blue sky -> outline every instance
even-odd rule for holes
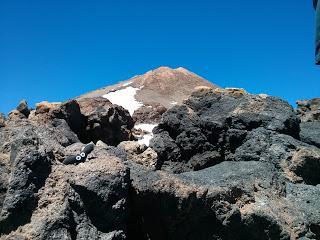
[[[182,66],[223,87],[242,87],[253,93],[266,93],[284,98],[292,104],[298,99],[306,99],[320,96],[320,67],[314,66],[314,12],[311,1],[289,0],[271,0],[267,1],[245,0],[241,1],[237,0],[220,1],[210,0],[164,0],[158,1],[142,0],[68,1],[64,0],[46,1],[28,1],[0,0],[0,112],[8,112],[18,104],[19,100],[25,98],[31,106],[40,101],[63,101],[91,90],[108,85],[161,66],[177,67]]]

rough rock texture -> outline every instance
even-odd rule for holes
[[[122,141],[128,140],[132,139],[131,130],[133,128],[134,124],[133,120],[129,114],[128,111],[121,107],[113,104],[108,100],[101,97],[95,98],[84,98],[77,100],[80,106],[81,112],[86,118],[86,125],[85,130],[80,135],[80,139],[84,142],[96,141],[100,140],[110,145],[116,145]]]
[[[64,119],[53,119],[52,122],[40,125],[38,121],[23,119],[18,120],[9,120],[6,126],[0,129],[0,221],[0,227],[1,239],[124,239],[126,235],[126,220],[128,216],[128,195],[130,179],[128,169],[116,155],[120,155],[121,150],[116,151],[111,147],[105,148],[97,147],[88,157],[88,161],[77,165],[63,165],[59,162],[66,156],[80,150],[84,145],[79,140]]]
[[[188,98],[197,87],[217,87],[217,86],[194,73],[189,71],[186,69],[181,67],[174,69],[167,67],[159,67],[159,68],[149,71],[144,74],[136,76],[112,86],[108,86],[85,94],[77,98],[92,98],[99,97],[109,92],[123,89],[129,87],[131,87],[139,89],[135,96],[136,100],[146,105],[153,103],[157,103],[167,108],[171,107],[176,104],[180,104],[184,99]]]
[[[298,107],[296,111],[298,116],[301,118],[301,122],[300,126],[301,130],[300,135],[301,140],[309,144],[316,145],[314,146],[320,147],[320,98],[313,98],[315,99],[307,100],[303,100],[297,101],[297,103]]]
[[[133,121],[127,110],[123,109],[123,108],[112,104],[106,99],[99,97],[100,98],[83,99],[76,101],[77,100],[72,100],[62,103],[53,103],[43,102],[36,105],[36,111],[30,114],[30,119],[41,123],[50,124],[57,119],[61,119],[65,120],[72,130],[82,142],[87,143],[91,141],[96,142],[100,140],[110,145],[117,145],[119,142],[132,139],[131,130],[133,127]]]
[[[192,170],[197,170],[214,165],[222,161],[237,159],[237,155],[242,154],[236,150],[244,145],[245,151],[251,151],[249,147],[262,149],[268,139],[269,135],[280,134],[285,134],[299,139],[299,125],[300,121],[289,104],[279,99],[263,95],[251,95],[240,89],[218,90],[203,89],[193,94],[183,105],[174,107],[164,114],[161,122],[154,130],[155,136],[151,141],[150,145],[158,154],[159,158],[163,165],[161,168],[175,172],[182,172]],[[248,160],[258,160],[251,156],[247,156]],[[254,141],[261,141],[263,145],[255,143],[250,144]],[[258,129],[263,129],[266,133],[260,134]],[[268,138],[260,140],[259,138]],[[253,152],[258,150],[252,149]]]
[[[320,121],[320,98],[313,98],[315,99],[307,100],[301,100],[297,101],[298,108],[297,109],[297,113],[300,117],[303,122],[316,121]]]
[[[158,163],[159,165],[157,153],[152,149],[147,147],[147,146],[142,144],[142,145],[135,141],[122,141],[118,146],[118,148],[123,149],[127,154],[127,159],[139,164],[140,164],[152,170],[154,170],[158,168]]]
[[[320,121],[315,121],[311,122],[302,122],[300,125],[301,130],[300,135],[301,140],[309,144],[311,144],[317,146],[319,149],[320,147]]]
[[[87,162],[74,166],[65,166],[60,163],[65,157],[80,151],[84,145],[80,141],[84,135],[87,141],[97,141],[97,137],[102,137],[108,134],[108,138],[103,139],[114,145],[118,144],[122,139],[128,140],[133,121],[126,110],[108,103],[107,109],[104,100],[104,105],[94,106],[90,109],[84,99],[82,102],[83,106],[83,114],[78,102],[73,100],[62,103],[52,103],[44,102],[37,104],[36,109],[25,115],[24,111],[28,106],[21,102],[17,110],[13,110],[0,129],[0,233],[1,239],[124,239],[126,235],[126,227],[128,194],[130,183],[129,170],[122,162],[127,158],[126,151],[110,146],[98,147],[87,157]],[[105,135],[91,135],[90,128],[94,121],[101,124]],[[109,110],[108,114],[103,114],[107,110]],[[120,135],[121,131],[127,134]]]
[[[160,122],[162,115],[167,109],[163,106],[161,104],[153,103],[149,103],[151,104],[146,104],[135,111],[132,117],[136,124],[143,123],[148,123],[153,124],[151,123],[156,123]]]
[[[26,118],[26,116],[19,111],[17,110],[11,110],[13,111],[9,112],[8,117],[9,120],[18,120]]]
[[[37,195],[37,207],[33,212],[28,222],[9,234],[8,238],[35,239],[124,239],[126,230],[125,221],[127,217],[127,207],[129,183],[129,174],[128,170],[121,162],[118,158],[109,156],[105,152],[101,152],[97,158],[85,163],[80,164],[76,166],[54,165],[50,174],[47,176],[46,183],[40,190]]]
[[[133,180],[133,207],[134,211],[129,233],[137,239],[278,239],[319,239],[319,232],[320,214],[318,210],[320,187],[292,184],[284,181],[272,164],[254,161],[244,162],[229,162],[221,163],[215,166],[203,170],[176,175],[169,174],[164,172],[153,172],[132,168],[131,173]]]
[[[128,139],[133,122],[127,112],[103,99],[85,99],[60,103],[40,103],[27,117],[16,109],[0,129],[0,239],[44,240],[49,239],[82,240],[108,239],[112,240],[125,239],[158,240],[162,239],[205,240],[257,240],[298,239],[303,240],[320,239],[320,151],[315,141],[306,139],[300,132],[300,120],[290,106],[282,100],[264,95],[251,95],[240,89],[214,90],[202,87],[180,106],[176,106],[165,113],[155,133],[151,149]],[[77,165],[62,165],[63,159],[80,151],[88,141],[96,142],[95,148],[87,157],[86,161]],[[94,132],[94,125],[112,129]],[[128,137],[120,138],[116,134],[123,134]],[[106,138],[106,133],[110,135],[111,139]]]
[[[17,105],[17,110],[27,117],[29,116],[30,112],[30,110],[26,101],[27,100],[23,100],[21,101],[20,102],[18,106]]]
[[[31,114],[30,119],[36,121],[40,123],[47,123],[51,124],[53,120],[57,119],[61,119],[65,120],[72,130],[74,132],[77,134],[81,134],[84,129],[86,125],[86,121],[85,117],[81,113],[80,108],[78,102],[74,100],[72,100],[62,103],[54,103],[42,102],[37,104],[35,112]]]
[[[149,71],[144,74],[135,76],[127,80],[111,86],[109,86],[90,92],[78,97],[77,99],[88,98],[94,98],[103,96],[108,98],[106,94],[119,92],[123,90],[129,90],[129,92],[135,92],[131,99],[139,104],[138,109],[132,110],[134,120],[138,123],[158,123],[165,110],[177,104],[181,104],[183,100],[187,99],[196,88],[213,88],[217,86],[192,72],[189,71],[181,67],[174,69],[167,67],[159,67],[159,68]],[[128,96],[120,96],[117,98],[109,98],[114,103],[125,107],[129,110],[134,104],[132,106],[123,103],[122,99]]]
[[[5,126],[5,123],[6,119],[4,115],[5,114],[0,113],[0,128]]]

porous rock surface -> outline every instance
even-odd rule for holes
[[[156,170],[158,167],[159,162],[158,161],[158,157],[156,152],[151,148],[150,148],[143,144],[140,144],[136,141],[122,141],[117,147],[125,151],[127,155],[127,159],[134,162],[144,166],[152,170]]]
[[[5,126],[0,128],[0,227],[1,239],[124,239],[126,235],[126,227],[125,220],[128,214],[128,201],[130,181],[128,168],[123,164],[126,153],[112,146],[98,147],[87,157],[90,161],[76,165],[64,165],[60,162],[68,155],[78,153],[84,145],[78,138],[87,130],[88,118],[96,114],[95,109],[90,112],[84,107],[83,111],[88,115],[82,115],[78,101],[69,101],[65,103],[51,103],[45,102],[38,104],[36,109],[31,112],[29,116],[17,114],[5,121]],[[119,108],[118,113],[108,114],[111,123],[118,124],[118,128],[110,129],[109,133],[114,133],[120,129],[130,133],[123,120],[116,119],[117,114],[127,116],[128,112]],[[119,142],[121,138],[116,137],[110,142],[115,143]],[[103,123],[105,114],[101,114],[101,119],[97,118]],[[118,108],[109,104],[108,109]],[[95,141],[95,135],[91,137]],[[128,119],[132,122],[130,115]]]
[[[314,146],[320,147],[320,98],[313,98],[315,99],[307,100],[303,100],[297,101],[298,108],[296,109],[298,115],[301,119],[302,123],[301,121],[300,127],[301,129],[300,136],[301,140],[309,144],[316,145]]]
[[[300,140],[300,119],[289,104],[277,98],[264,95],[251,95],[242,90],[231,89],[223,90],[202,90],[194,93],[183,105],[174,107],[165,113],[159,125],[154,131],[155,136],[151,141],[151,146],[159,156],[159,169],[179,174],[174,175],[159,173],[145,173],[142,181],[139,174],[134,183],[139,190],[136,194],[143,203],[136,202],[145,223],[147,217],[152,218],[151,210],[157,202],[156,211],[168,214],[156,226],[165,226],[160,230],[150,227],[142,226],[140,231],[145,234],[166,239],[319,239],[320,235],[320,187],[320,149]],[[170,198],[171,202],[163,206],[164,196]],[[169,178],[173,181],[169,184],[163,178]],[[185,217],[192,214],[193,218]],[[207,230],[196,231],[203,228]]]
[[[154,131],[155,136],[149,148],[129,140],[132,119],[127,112],[116,113],[122,109],[101,100],[70,101],[65,103],[42,103],[27,116],[16,114],[8,118],[0,129],[0,239],[147,239],[155,240],[166,239],[237,239],[299,239],[304,240],[320,238],[320,149],[316,146],[300,140],[300,119],[285,101],[264,95],[252,95],[237,89],[222,90],[202,89],[193,94],[184,104],[172,108],[165,113],[158,127]],[[116,129],[111,135],[123,130],[129,134],[108,143],[99,138],[105,135],[90,134],[93,125],[109,126],[113,119],[123,127],[111,126]],[[96,142],[95,150],[89,154],[86,161],[77,165],[64,165],[60,162],[67,156],[78,153],[86,142]],[[82,131],[88,131],[87,139],[83,139]]]
[[[133,139],[130,130],[134,127],[134,122],[127,110],[120,106],[114,105],[108,100],[104,98],[100,97],[94,98],[82,98],[77,100],[81,109],[81,113],[85,116],[86,120],[86,126],[85,130],[80,135],[81,140],[84,142],[89,142],[92,140],[100,140],[110,145],[116,145],[122,141],[130,140]]]
[[[160,122],[162,115],[167,109],[163,106],[161,104],[155,103],[145,103],[145,105],[134,111],[134,113],[132,117],[136,124],[143,123],[147,123],[151,124]]]
[[[83,98],[80,100],[72,100],[62,103],[54,103],[42,102],[37,105],[35,111],[31,113],[29,118],[35,121],[47,124],[53,123],[56,119],[63,119],[69,125],[73,132],[77,134],[78,138],[83,142],[87,143],[91,141],[96,142],[100,140],[110,145],[116,145],[122,141],[129,140],[132,138],[131,133],[134,123],[127,110],[119,106],[113,104],[109,101],[101,97],[95,98]]]
[[[291,106],[283,100],[276,98],[263,95],[253,95],[246,93],[243,89],[215,90],[209,90],[207,89],[196,92],[182,105],[173,107],[164,114],[161,122],[153,131],[155,135],[151,141],[150,146],[157,152],[162,163],[161,169],[165,169],[176,173],[205,168],[226,160],[257,160],[263,158],[263,154],[268,154],[267,150],[271,147],[274,141],[277,141],[277,135],[281,141],[283,135],[289,141],[299,138],[300,121]],[[271,154],[264,156],[269,162],[274,156]],[[273,161],[280,160],[279,158]]]

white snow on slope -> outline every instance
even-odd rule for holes
[[[153,138],[153,134],[152,131],[155,126],[157,126],[157,124],[138,124],[133,128],[138,129],[140,129],[146,131],[147,133],[142,136],[138,141],[140,144],[146,144],[144,145],[149,146],[149,143],[152,138]]]
[[[111,103],[119,105],[123,107],[128,110],[131,116],[133,115],[134,111],[143,106],[143,104],[135,99],[135,95],[137,91],[141,89],[142,88],[135,88],[130,86],[113,92],[110,92],[102,96],[103,97],[108,99]]]
[[[129,82],[123,83],[122,86],[127,86],[131,84],[133,82],[131,81]]]

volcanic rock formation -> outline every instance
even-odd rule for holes
[[[141,143],[148,144],[148,140],[152,134],[150,130],[151,126],[158,124],[163,113],[169,108],[177,104],[181,104],[186,99],[198,88],[215,88],[216,86],[203,78],[181,67],[174,69],[167,67],[161,67],[144,74],[136,76],[128,80],[124,81],[112,86],[108,86],[98,90],[84,94],[77,99],[99,97],[101,96],[108,99],[113,103],[121,106],[128,110],[133,117],[136,124],[136,128],[142,130],[146,134],[137,135],[138,138],[141,137]]]
[[[8,118],[0,117],[0,239],[71,239],[146,239],[154,240],[173,239],[205,240],[214,239],[230,240],[253,239],[299,239],[303,240],[320,239],[320,147],[316,144],[319,139],[315,133],[312,141],[300,132],[301,120],[292,107],[281,99],[265,95],[252,95],[241,89],[219,89],[202,87],[192,94],[189,99],[168,109],[162,116],[159,124],[154,130],[154,136],[149,147],[132,140],[133,120],[128,111],[101,97],[82,98],[61,103],[42,102],[32,111],[24,104],[23,108],[12,111]],[[80,151],[86,142],[96,142],[94,150],[88,155],[86,161],[73,165],[62,165],[63,159]],[[26,109],[31,111],[26,115],[19,110]],[[317,122],[313,118],[308,123]]]
[[[122,93],[130,95],[130,89],[134,89],[134,100],[141,104],[134,106],[132,102],[122,105],[125,109],[127,107],[136,110],[143,106],[149,105],[153,106],[155,104],[160,105],[166,108],[169,108],[177,104],[181,104],[183,100],[187,99],[196,88],[207,87],[211,88],[216,86],[203,78],[181,67],[174,69],[167,67],[162,67],[152,70],[142,75],[136,76],[128,80],[124,81],[112,86],[108,86],[85,94],[78,98],[88,98],[102,96],[108,99],[114,104],[121,105],[121,98],[116,98],[114,99],[112,95],[107,94],[116,93],[118,92],[121,97],[121,91],[126,90],[129,90]],[[131,109],[126,109],[130,112]]]

